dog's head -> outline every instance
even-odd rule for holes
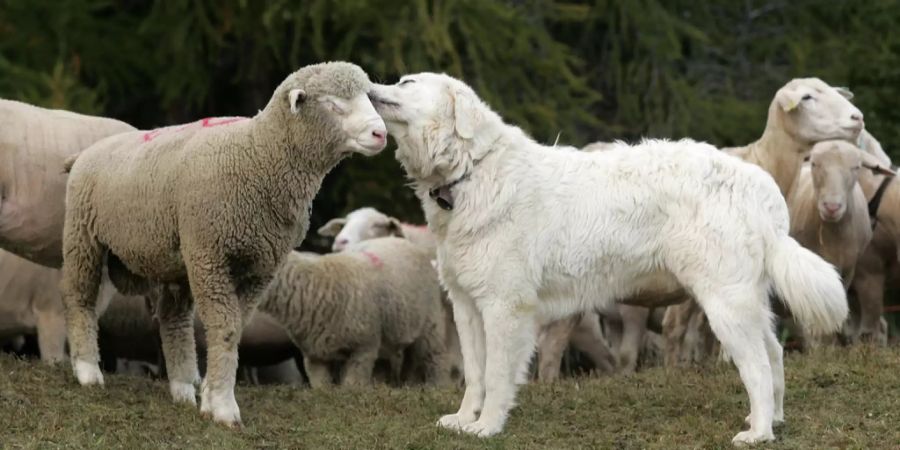
[[[482,102],[470,87],[463,82],[444,74],[420,73],[404,76],[394,85],[374,84],[369,95],[376,109],[384,120],[390,133],[398,142],[397,158],[404,167],[408,175],[419,183],[435,185],[460,177],[489,150],[491,141],[496,138],[501,120],[487,105]]]

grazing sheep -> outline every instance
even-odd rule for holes
[[[145,132],[124,133],[101,141],[81,153],[72,165],[67,187],[62,288],[74,371],[81,385],[103,384],[98,362],[96,318],[91,309],[100,279],[100,269],[106,261],[117,288],[146,286],[147,282],[171,284],[159,304],[161,336],[172,396],[176,401],[196,404],[194,383],[199,377],[194,346],[193,302],[208,335],[207,375],[201,388],[201,413],[229,426],[240,426],[240,414],[233,392],[242,327],[280,263],[307,231],[310,205],[325,175],[340,161],[353,152],[374,156],[384,148],[387,139],[383,123],[366,95],[372,84],[365,73],[352,63],[334,62],[304,67],[288,76],[276,89],[268,105],[253,118],[206,119],[194,123]]]
[[[330,220],[318,230],[318,234],[328,237],[335,237],[332,250],[337,252],[357,243],[370,239],[389,236],[403,237],[428,250],[430,254],[435,255],[436,251],[436,242],[432,233],[428,230],[427,226],[406,224],[371,207],[364,207],[351,212],[344,218],[335,218]],[[449,361],[451,373],[461,378],[463,371],[463,363],[456,326],[453,319],[452,306],[445,295],[443,303],[445,317],[446,345],[447,357]]]
[[[404,350],[412,349],[411,361],[424,363],[426,381],[443,383],[447,371],[444,365],[444,322],[442,316],[440,285],[430,264],[431,254],[426,250],[404,239],[389,237],[363,241],[348,248],[343,252],[320,255],[296,252],[290,254],[276,275],[260,304],[260,310],[269,313],[281,323],[303,354],[305,368],[312,387],[319,387],[331,384],[330,363],[339,362],[343,365],[341,384],[370,385],[375,361],[380,357],[391,361],[393,378],[400,378]]]
[[[541,327],[537,341],[538,368],[537,373],[538,380],[544,382],[553,382],[559,378],[561,362],[566,348],[571,344],[574,348],[583,353],[590,359],[596,370],[602,373],[611,373],[615,370],[616,358],[610,350],[610,345],[604,337],[600,325],[600,316],[594,311],[588,311],[583,313],[576,314],[564,319],[554,321]]]
[[[3,125],[0,134],[0,248],[45,266],[59,268],[62,263],[62,243],[66,178],[62,169],[65,160],[97,141],[111,135],[134,130],[132,126],[116,120],[79,114],[66,111],[41,108],[20,102],[0,99],[0,121]]]
[[[797,178],[804,160],[814,144],[820,141],[838,139],[852,142],[858,139],[864,125],[862,112],[849,101],[854,95],[846,88],[830,86],[818,78],[797,78],[791,80],[778,90],[769,106],[766,125],[762,135],[757,141],[742,147],[722,148],[723,151],[762,168],[774,178],[784,198],[788,198]],[[671,329],[664,329],[667,345],[666,361],[676,361],[681,350],[679,341],[683,339],[687,328]],[[702,323],[705,321],[695,318],[670,318],[666,324]],[[702,314],[699,308],[685,308],[675,308],[667,314],[686,313]]]
[[[696,141],[647,141],[630,149],[625,144],[606,152],[549,151],[515,126],[508,125],[464,83],[446,75],[427,73],[404,76],[395,86],[375,85],[370,96],[398,143],[397,157],[412,181],[438,245],[439,273],[453,303],[465,364],[466,390],[458,412],[440,418],[437,425],[486,438],[502,431],[534,347],[538,324],[594,307],[604,308],[640,292],[650,278],[656,287],[660,277],[695,294],[715,333],[735,362],[750,398],[749,430],[738,433],[732,441],[742,444],[773,440],[772,422],[782,419],[783,378],[782,349],[773,331],[767,293],[773,287],[811,334],[831,333],[840,327],[847,315],[846,296],[835,268],[790,238],[788,209],[777,184],[762,170]]]

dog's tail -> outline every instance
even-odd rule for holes
[[[774,285],[775,291],[806,332],[812,335],[824,335],[838,331],[848,316],[848,304],[845,291],[840,276],[833,266],[811,251],[801,246],[792,238],[785,234],[779,234],[769,243],[766,258],[766,271]]]

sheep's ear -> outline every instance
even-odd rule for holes
[[[835,90],[842,96],[848,100],[850,100],[854,98],[854,94],[846,87],[834,87]]]
[[[389,237],[390,236],[395,236],[401,238],[405,238],[401,222],[395,218],[390,218],[387,227]]]
[[[477,123],[480,119],[480,114],[477,108],[477,99],[473,98],[473,94],[460,90],[456,90],[453,94],[455,130],[458,135],[464,139],[471,139],[475,134],[475,130]]]
[[[320,236],[333,237],[339,233],[346,223],[346,218],[336,218],[331,220],[317,230],[317,232]]]
[[[802,102],[803,93],[796,90],[790,90],[782,89],[777,92],[775,100],[784,112],[789,112],[793,110]]]
[[[863,151],[859,151],[862,162],[862,166],[870,170],[875,174],[891,176],[896,176],[896,172],[869,153]]]
[[[305,101],[306,97],[306,92],[302,89],[293,89],[289,91],[288,98],[291,112],[295,114],[299,112],[299,108],[301,104]]]

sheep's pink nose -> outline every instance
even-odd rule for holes
[[[380,140],[384,140],[386,138],[387,132],[384,130],[372,130],[372,135],[376,138]]]
[[[838,212],[841,208],[841,204],[839,203],[828,202],[824,202],[823,205],[827,212],[832,213]]]

